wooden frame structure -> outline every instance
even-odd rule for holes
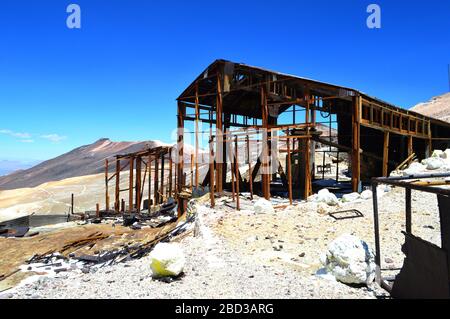
[[[424,158],[434,148],[444,148],[450,144],[450,124],[445,122],[402,109],[353,89],[223,60],[216,60],[195,79],[177,99],[178,107],[177,123],[178,127],[178,158],[184,159],[185,122],[195,122],[195,172],[194,186],[209,185],[213,194],[232,188],[233,194],[238,189],[253,192],[253,183],[258,173],[262,176],[259,190],[266,199],[271,197],[271,183],[278,170],[272,166],[279,150],[272,145],[274,131],[285,133],[284,139],[291,142],[286,143],[288,180],[286,184],[291,202],[293,190],[304,199],[312,193],[312,181],[314,177],[314,155],[316,143],[326,144],[350,155],[351,185],[353,191],[361,190],[361,182],[375,176],[387,176],[391,170],[413,152]],[[199,179],[198,157],[200,124],[210,126],[209,151],[211,159],[208,173],[202,183]],[[317,133],[318,119],[323,113],[336,116],[337,143],[323,138]],[[239,137],[243,137],[244,151],[239,153],[246,155],[249,166],[249,176],[245,182],[236,167],[237,156],[226,156],[231,152],[230,142],[238,150]],[[257,130],[261,151],[253,168],[250,156],[249,135],[251,130]],[[177,189],[182,189],[185,185],[183,160],[177,162]],[[231,163],[231,183],[227,182],[228,159]],[[363,167],[366,158],[375,161],[373,167]],[[291,114],[291,122],[279,123],[287,114]],[[296,183],[292,181],[293,172],[300,170]],[[290,165],[293,159],[299,167],[294,169]],[[211,203],[215,201],[212,194]]]
[[[115,156],[115,173],[109,177],[109,161],[105,159],[105,195],[106,211],[110,210],[109,205],[110,201],[109,194],[109,184],[113,179],[115,180],[114,209],[115,213],[123,212],[134,213],[141,213],[142,207],[144,191],[147,184],[148,199],[147,197],[148,208],[154,205],[162,204],[166,198],[173,197],[175,194],[173,172],[173,164],[171,156],[173,147],[165,146],[158,147],[133,153]],[[128,188],[124,189],[120,189],[121,176],[121,172],[128,168],[129,170]],[[120,195],[124,192],[128,192],[128,206],[125,205],[126,201]],[[166,164],[169,164],[168,170]]]

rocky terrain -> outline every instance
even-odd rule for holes
[[[438,119],[443,121],[450,122],[450,92],[436,97],[433,97],[430,101],[418,104],[409,110]]]

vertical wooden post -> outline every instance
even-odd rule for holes
[[[304,152],[305,174],[305,180],[304,199],[308,198],[311,194],[312,190],[311,171],[311,165],[310,160],[311,156],[310,143],[310,130],[309,126],[310,120],[310,93],[308,88],[306,88],[305,91],[306,108],[305,115],[306,133],[307,137],[304,144],[305,149]]]
[[[160,190],[160,194],[159,201],[160,199],[160,204],[163,202],[164,198],[164,185],[165,167],[165,155],[163,152],[161,155],[161,179],[160,183],[161,183]]]
[[[288,137],[286,143],[287,141],[287,165],[288,183],[288,192],[290,205],[292,205],[293,201],[292,190],[292,179],[291,160],[291,155],[290,142],[290,138]]]
[[[129,209],[130,213],[132,211],[134,207],[133,198],[133,192],[134,186],[133,188],[134,175],[133,177],[134,171],[134,159],[135,158],[131,157],[129,159],[130,166],[129,181]]]
[[[178,114],[177,118],[178,138],[178,143],[177,147],[178,151],[177,162],[177,189],[178,209],[178,217],[181,217],[184,212],[184,206],[183,199],[180,197],[178,195],[182,190],[183,185],[184,157],[184,120],[186,109],[185,105],[184,107],[181,102],[178,102]],[[156,188],[154,191],[156,195]]]
[[[120,160],[118,159],[116,159],[116,167],[115,186],[115,211],[118,213],[120,209],[120,173],[121,169],[120,164]]]
[[[352,118],[353,133],[352,136],[352,189],[354,193],[360,191],[360,158],[361,160],[360,153],[360,126],[361,116],[362,100],[359,94],[357,96],[353,97]]]
[[[71,214],[74,214],[74,195],[72,192],[71,197]]]
[[[156,155],[155,157],[155,170],[154,189],[154,205],[158,205],[159,203],[159,159]]]
[[[223,168],[225,163],[223,163],[223,126],[222,117],[223,113],[222,106],[223,101],[222,98],[222,91],[221,76],[219,72],[217,75],[217,87],[216,110],[216,183],[218,192],[223,192]]]
[[[411,156],[413,153],[414,152],[413,147],[413,138],[410,134],[408,137],[408,145],[407,149],[408,153],[408,156]]]
[[[169,151],[169,186],[169,195],[170,199],[172,197],[172,193],[173,189],[172,190],[173,174],[173,164],[171,155],[171,151]]]
[[[247,151],[247,155],[249,170],[248,168],[249,180],[249,186],[251,199],[253,200],[253,181],[252,170],[251,159],[250,146],[249,135],[247,135],[246,138]]]
[[[236,183],[236,187],[235,185],[236,193],[236,206],[237,210],[240,210],[240,200],[239,181],[239,170],[238,151],[238,138],[239,137],[235,136],[235,162],[234,160],[235,171],[236,179],[235,177]]]
[[[209,166],[210,164],[209,172],[210,176],[210,198],[211,206],[213,209],[215,205],[214,192],[214,150],[212,137],[210,136],[209,144],[210,150],[210,161]]]
[[[100,207],[98,202],[96,205],[96,217],[99,218],[100,216]]]
[[[198,83],[196,83],[195,92],[195,187],[198,187],[199,183],[199,163],[198,165],[199,159],[199,100],[198,87]]]
[[[389,151],[389,144],[390,134],[387,130],[385,133],[384,131],[383,155],[383,162],[382,173],[383,177],[387,177],[388,175],[388,169]]]
[[[109,211],[109,183],[108,176],[109,166],[108,159],[105,159],[105,205],[106,211]]]
[[[191,154],[190,163],[191,180],[190,187],[191,185],[191,190],[193,190],[195,185],[194,184],[194,154]]]
[[[136,157],[136,176],[135,195],[135,202],[136,200],[135,206],[138,213],[140,213],[141,199],[141,194],[142,170],[141,163],[142,165],[141,157]]]
[[[149,175],[148,182],[148,212],[150,212],[151,204],[151,191],[152,175],[151,171],[152,161],[151,155],[149,155],[148,158],[148,167],[147,165],[148,173],[148,177]]]
[[[263,149],[262,172],[262,178],[263,194],[266,200],[270,200],[270,172],[269,149],[270,146],[268,138],[268,129],[269,121],[268,116],[269,116],[268,112],[267,97],[266,89],[263,84],[261,87],[261,105],[262,117],[263,131],[264,129],[263,136],[263,141],[262,145]]]
[[[124,213],[125,211],[125,201],[123,198],[121,201],[121,212]]]
[[[226,136],[227,144],[227,153],[229,154],[230,164],[231,179],[232,193],[232,200],[235,201],[235,190],[236,192],[235,185],[235,175],[234,163],[235,165],[234,159],[234,155],[232,151],[232,144],[231,146],[232,140],[232,136],[230,135],[231,136]],[[225,171],[225,174],[227,174],[227,171]]]

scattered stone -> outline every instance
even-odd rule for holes
[[[385,263],[390,264],[394,263],[393,259],[387,257],[386,259],[385,257]]]
[[[340,281],[347,284],[364,284],[369,285],[375,278],[375,268],[374,255],[365,242],[352,235],[343,235],[335,240],[329,245],[328,250],[322,261],[326,271]]]
[[[254,204],[254,212],[257,214],[274,214],[275,212],[275,210],[272,205],[271,202],[263,198],[259,198]]]
[[[274,244],[273,247],[274,250],[277,251],[281,251],[283,249],[283,245],[278,243],[279,244]]]
[[[167,277],[176,276],[180,275],[183,271],[185,264],[185,257],[183,252],[181,248],[178,244],[172,243],[159,243],[150,254],[151,266],[152,271],[154,277]]]
[[[303,252],[299,254],[299,257],[303,258],[303,256],[304,258],[306,254]]]

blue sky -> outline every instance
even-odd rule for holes
[[[380,1],[376,0],[310,1],[189,1],[57,0],[23,1],[3,0],[0,5],[0,159],[48,159],[103,137],[119,141],[157,139],[170,142],[170,134],[176,123],[176,96],[210,63],[218,57],[356,88],[403,107],[408,107],[448,91],[447,66],[450,61],[450,1],[437,0],[423,1]],[[380,4],[382,11],[382,28],[374,31],[366,27],[366,7],[371,3]],[[81,6],[81,31],[66,28],[66,8],[71,2]]]

